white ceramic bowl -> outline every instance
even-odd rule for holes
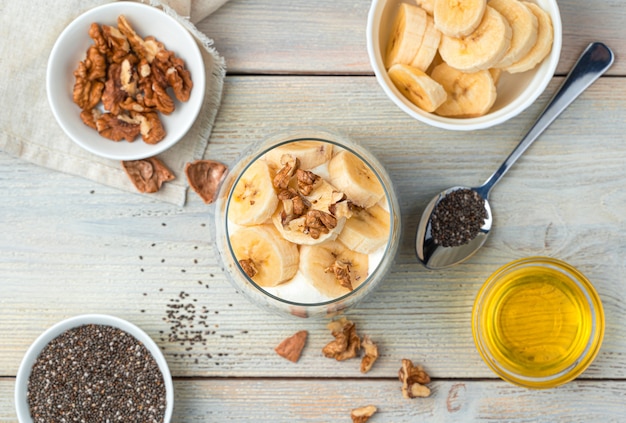
[[[562,42],[562,26],[557,0],[533,0],[551,15],[554,31],[554,39],[551,53],[543,62],[532,70],[517,74],[510,74],[503,72],[497,87],[498,97],[490,112],[484,116],[473,118],[449,118],[426,112],[414,105],[397,90],[387,73],[384,65],[383,56],[390,33],[396,8],[402,0],[373,0],[371,6],[368,17],[366,34],[368,54],[378,82],[388,97],[401,109],[409,115],[417,120],[435,127],[453,130],[471,130],[484,129],[504,122],[516,116],[530,106],[542,93],[552,79],[559,60]]]
[[[200,50],[193,36],[179,23],[173,18],[157,8],[139,3],[123,1],[110,3],[91,9],[79,16],[66,27],[57,40],[49,56],[46,80],[48,99],[54,115],[61,127],[72,140],[88,151],[102,157],[118,160],[136,160],[156,155],[170,148],[184,136],[193,124],[201,108],[205,90],[205,73],[204,64]],[[167,133],[166,138],[154,145],[147,144],[139,137],[133,142],[122,141],[116,142],[100,136],[97,131],[85,125],[80,118],[80,108],[71,100],[75,79],[73,73],[80,61],[84,59],[88,47],[93,43],[87,32],[92,22],[117,26],[117,17],[123,14],[140,37],[154,36],[179,57],[185,61],[186,67],[190,72],[193,83],[190,99],[186,102],[175,101],[176,109],[170,116],[159,114]]]
[[[118,328],[132,335],[145,346],[152,355],[162,374],[166,392],[166,409],[164,415],[164,423],[170,422],[173,410],[174,392],[172,378],[166,361],[158,346],[145,332],[130,322],[110,315],[88,314],[75,316],[57,323],[42,333],[28,349],[18,369],[15,388],[15,403],[17,416],[20,423],[33,423],[27,400],[27,389],[32,367],[44,347],[55,338],[67,330],[88,324],[106,325]]]

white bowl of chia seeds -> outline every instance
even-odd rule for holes
[[[173,383],[167,364],[159,348],[147,334],[136,326],[122,319],[110,315],[88,314],[73,317],[55,324],[40,335],[26,352],[18,370],[15,389],[15,404],[19,423],[33,423],[57,421],[146,421],[164,423],[170,423],[173,409]]]

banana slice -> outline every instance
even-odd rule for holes
[[[398,90],[410,101],[418,107],[427,112],[432,112],[438,108],[446,99],[446,93],[442,86],[420,69],[402,64],[396,64],[389,69],[388,74],[390,78]]]
[[[272,225],[258,225],[241,228],[231,235],[230,240],[234,254],[243,269],[254,282],[263,287],[272,287],[289,280],[295,276],[299,267],[299,254],[297,246],[283,239]]]
[[[265,158],[268,162],[278,168],[282,168],[281,159],[285,154],[292,155],[298,159],[300,164],[300,168],[306,170],[310,170],[330,160],[333,151],[332,144],[324,142],[311,140],[303,140],[278,146],[266,153]]]
[[[434,0],[433,14],[435,25],[442,33],[450,37],[459,37],[466,36],[474,32],[481,22],[486,8],[487,0]]]
[[[479,70],[488,69],[500,61],[509,48],[512,34],[512,29],[508,22],[501,14],[491,7],[487,6],[482,20],[476,31],[465,37],[455,38],[443,35],[439,48],[440,53],[444,61],[453,67],[465,72],[474,72]]]
[[[482,116],[490,110],[496,99],[496,88],[489,70],[484,70],[471,73],[465,73],[453,68],[444,62],[433,69],[431,76],[444,87],[448,94],[447,99],[435,112],[438,115],[450,117],[475,117]]]
[[[441,32],[435,27],[433,17],[428,16],[425,30],[421,44],[416,55],[410,65],[419,69],[425,72],[431,64],[438,50],[441,38]]]
[[[405,3],[400,3],[398,7],[392,27],[392,31],[387,46],[385,60],[385,64],[387,69],[398,63],[409,64],[416,55],[421,44],[426,26],[427,18],[426,12],[422,9],[416,6]]]
[[[348,199],[360,207],[367,208],[371,207],[383,198],[385,193],[381,183],[370,167],[369,167],[359,158],[349,151],[343,150],[334,156],[329,163],[328,167],[330,184],[346,195]]]
[[[311,284],[323,295],[334,298],[347,294],[357,287],[367,279],[369,262],[367,255],[352,251],[337,241],[330,241],[319,245],[311,246],[301,246],[300,251],[300,270],[307,280]]]
[[[286,240],[299,245],[316,245],[326,241],[336,239],[340,232],[342,231],[346,221],[346,216],[331,216],[334,220],[332,225],[325,226],[323,222],[316,222],[313,228],[311,224],[311,216],[307,214],[291,219],[287,219],[283,212],[285,209],[283,203],[279,202],[278,206],[275,212],[272,216],[272,221],[275,227],[278,231]],[[302,197],[311,205],[309,210],[318,211],[327,214],[332,214],[329,209],[330,205],[336,202],[343,197],[343,193],[329,183],[322,179],[318,186],[312,190],[310,194]],[[319,233],[315,230],[318,225],[324,225],[325,229]]]
[[[503,57],[494,67],[506,67],[516,62],[526,55],[535,44],[537,40],[538,24],[538,20],[528,7],[527,7],[518,0],[490,0],[489,5],[499,12],[508,22],[512,29],[512,35],[510,47]]]
[[[493,79],[494,84],[497,87],[500,77],[501,77],[502,69],[498,68],[489,68],[489,71]]]
[[[434,7],[435,0],[415,0],[416,4],[423,9],[431,16],[433,15]]]
[[[345,225],[338,238],[345,246],[354,251],[364,254],[369,254],[374,252],[386,244],[389,238],[390,222],[390,216],[389,212],[379,205],[375,205],[367,209],[358,209],[353,211],[353,215],[347,220]]]
[[[260,224],[268,220],[272,215],[278,205],[278,199],[272,184],[273,175],[266,161],[262,160],[257,160],[242,174],[235,187],[228,208],[228,218],[235,223],[241,225],[255,225]]]
[[[524,72],[533,68],[542,61],[551,51],[554,36],[552,22],[550,15],[534,3],[526,2],[521,2],[536,16],[538,23],[537,40],[535,44],[526,55],[516,62],[504,68],[505,71],[512,73]]]

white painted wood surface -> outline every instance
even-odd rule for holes
[[[83,313],[108,313],[130,320],[147,331],[163,349],[176,383],[176,422],[238,421],[281,422],[349,421],[349,409],[371,403],[382,410],[370,422],[455,421],[623,421],[626,415],[626,165],[626,70],[621,57],[626,55],[626,10],[620,0],[602,2],[560,1],[565,33],[560,75],[566,73],[578,53],[591,40],[606,41],[618,56],[613,69],[570,107],[516,165],[491,194],[496,226],[486,246],[471,261],[446,271],[429,271],[417,264],[413,248],[416,220],[431,195],[452,184],[479,184],[500,164],[532,122],[562,79],[557,77],[536,105],[503,126],[469,134],[435,130],[410,119],[385,98],[372,75],[365,50],[364,30],[368,1],[268,1],[230,0],[223,8],[200,24],[230,65],[223,100],[206,156],[231,164],[250,144],[288,127],[319,126],[340,131],[370,149],[386,167],[397,187],[404,228],[400,251],[390,275],[373,295],[348,314],[363,332],[380,344],[381,357],[369,375],[360,375],[356,360],[340,363],[321,357],[321,347],[331,339],[322,321],[287,319],[269,314],[250,303],[227,282],[213,245],[213,207],[205,205],[193,193],[183,209],[112,189],[82,179],[42,169],[0,152],[0,421],[16,422],[11,392],[19,363],[28,346],[45,328],[66,317]],[[485,278],[499,266],[514,259],[539,253],[570,261],[591,279],[604,302],[607,332],[599,356],[579,380],[553,390],[529,391],[499,381],[481,360],[474,347],[469,320],[473,299]],[[206,310],[206,343],[170,342],[169,306],[183,293],[182,303]],[[432,398],[407,401],[401,397],[396,376],[402,357],[423,363],[434,379]],[[295,365],[277,356],[273,349],[283,338],[303,328],[311,332],[301,360]]]

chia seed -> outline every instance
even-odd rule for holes
[[[34,423],[55,422],[163,422],[166,405],[166,396],[163,376],[154,358],[144,345],[133,336],[115,327],[104,325],[89,324],[67,330],[50,342],[41,352],[34,364],[28,381],[27,400]]]
[[[454,247],[466,244],[476,237],[488,216],[485,206],[485,201],[476,191],[469,189],[460,189],[448,193],[436,206],[431,217],[431,235],[435,244],[445,247]]]

